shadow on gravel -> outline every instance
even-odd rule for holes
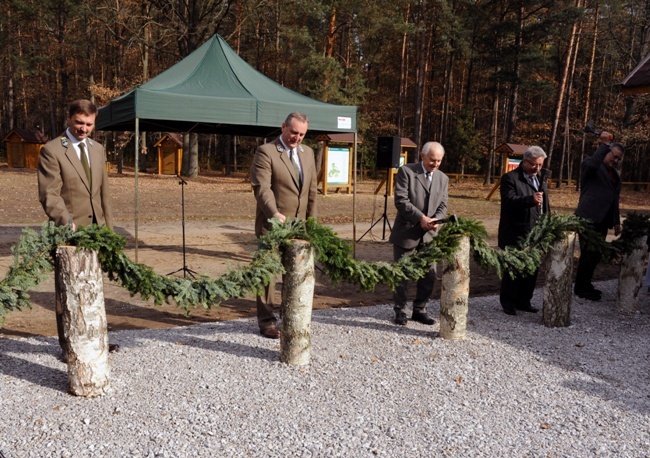
[[[278,348],[269,349],[225,340],[231,335],[257,333],[257,324],[229,321],[224,321],[214,325],[177,328],[176,332],[165,332],[157,334],[155,341],[163,341],[177,345],[186,346],[233,355],[238,357],[259,359],[274,362],[278,361],[279,347],[279,340],[271,342],[257,334],[261,343],[272,343],[277,344]],[[220,333],[225,337],[223,339],[219,338]],[[141,335],[136,339],[143,339]]]
[[[23,340],[9,339],[2,339],[2,353],[0,353],[0,373],[8,376],[27,381],[35,385],[38,385],[58,391],[65,392],[68,385],[68,376],[66,366],[61,363],[61,369],[56,369],[24,360],[18,356],[10,355],[7,353],[27,354],[35,353],[52,354],[52,358],[56,358],[52,352],[53,346],[45,342],[38,344],[33,344]],[[7,384],[4,388],[8,388]]]

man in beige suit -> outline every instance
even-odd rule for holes
[[[281,135],[273,141],[259,146],[256,151],[251,169],[251,182],[257,204],[256,209],[255,232],[259,238],[270,226],[268,219],[275,218],[284,223],[288,219],[304,219],[316,216],[317,177],[313,149],[301,144],[308,128],[308,119],[305,114],[298,112],[290,113],[282,125]],[[274,305],[274,280],[265,289],[265,295],[257,297],[257,306],[258,324],[262,336],[275,339],[279,338],[279,332],[276,325],[277,321],[273,311]]]
[[[38,167],[38,183],[39,199],[49,219],[58,225],[69,225],[73,230],[93,224],[106,225],[112,229],[112,222],[110,200],[103,146],[89,138],[94,128],[97,109],[93,103],[87,100],[77,100],[69,106],[67,122],[68,127],[65,132],[42,147]],[[62,321],[62,312],[58,291],[56,291],[56,312],[59,340],[64,350],[63,359],[66,359]],[[115,351],[118,345],[109,345],[109,351]]]
[[[69,127],[63,134],[47,143],[41,150],[38,167],[38,177],[39,199],[49,219],[59,225],[70,224],[73,228],[88,226],[94,223],[112,228],[110,200],[103,146],[89,138],[94,128],[97,109],[89,100],[77,100],[70,105],[67,122]],[[90,175],[85,170],[83,160],[86,160]],[[82,157],[81,149],[83,147],[86,158]]]

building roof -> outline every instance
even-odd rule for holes
[[[21,137],[25,142],[29,143],[44,144],[49,141],[49,137],[39,130],[35,128],[14,128],[8,133],[4,136],[3,141],[6,141],[10,137],[12,133],[15,133]]]
[[[621,85],[623,93],[628,94],[633,94],[650,93],[650,52],[639,63],[626,77],[622,82]]]
[[[501,154],[506,153],[510,155],[523,155],[526,150],[528,149],[529,145],[516,144],[510,143],[504,143],[495,150],[495,152]]]

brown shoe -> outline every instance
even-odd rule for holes
[[[271,339],[278,339],[280,338],[280,334],[279,330],[275,327],[274,326],[263,329],[260,330],[260,333],[263,337]]]

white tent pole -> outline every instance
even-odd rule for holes
[[[353,217],[353,234],[352,238],[353,242],[353,258],[356,259],[356,206],[357,184],[357,133],[355,130],[354,135],[354,141],[353,164],[353,209],[352,213]]]
[[[138,181],[139,153],[138,148],[140,147],[139,142],[139,119],[137,116],[135,119],[135,262],[138,263],[138,228],[139,210]]]

